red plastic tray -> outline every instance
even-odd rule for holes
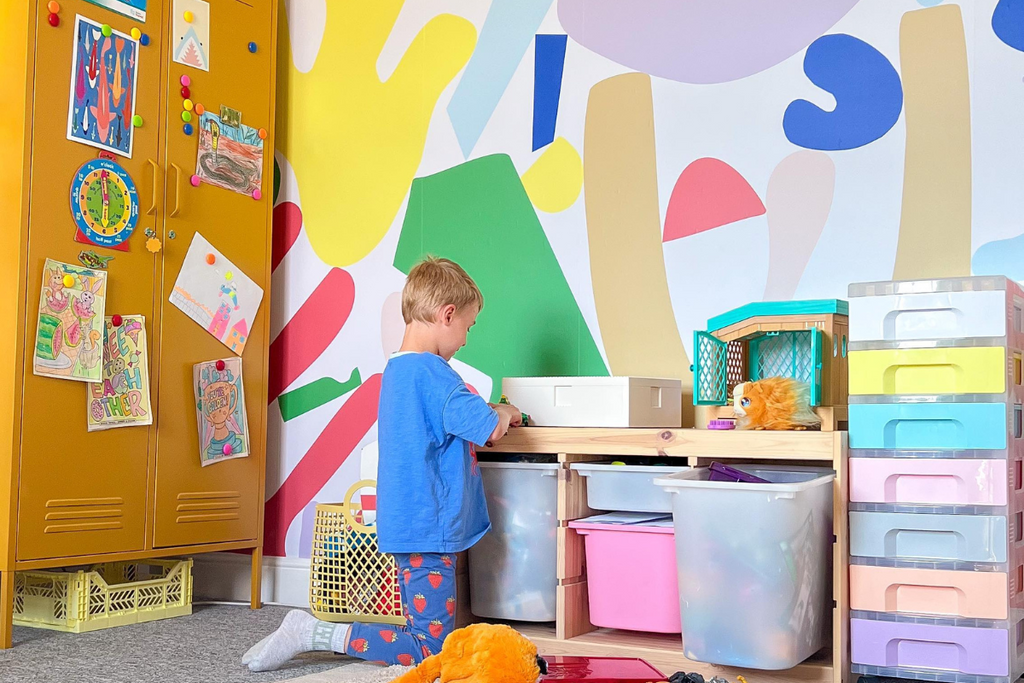
[[[548,673],[539,680],[563,683],[653,683],[666,680],[663,674],[644,660],[636,658],[557,656],[542,656],[548,664]]]

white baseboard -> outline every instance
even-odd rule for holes
[[[194,560],[193,577],[194,601],[250,602],[251,556],[231,553],[213,553],[196,556]],[[269,604],[278,604],[302,608],[309,608],[309,587],[310,563],[308,559],[275,557],[263,557],[262,602]]]

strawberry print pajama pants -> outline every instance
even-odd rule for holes
[[[454,630],[456,603],[456,554],[421,554],[394,554],[398,566],[401,595],[408,626],[353,623],[349,632],[347,654],[362,659],[389,664],[413,665],[439,652],[445,637]]]

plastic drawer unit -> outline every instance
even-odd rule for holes
[[[849,406],[849,439],[851,449],[924,449],[947,450],[1002,449],[1007,447],[1009,421],[1007,404],[1003,402],[933,402],[853,403]]]
[[[854,610],[999,620],[1008,618],[1008,576],[1006,572],[992,571],[961,571],[898,567],[873,566],[854,563],[850,567],[850,607]]]
[[[1005,506],[1007,502],[1010,485],[1008,478],[1008,464],[1006,460],[989,459],[915,458],[906,457],[892,458],[866,458],[850,457],[849,463],[850,501],[855,502],[898,504],[968,505]]]
[[[895,559],[1005,563],[1008,557],[1008,519],[1003,515],[953,514],[936,514],[851,510],[849,516],[850,554],[856,556]]]

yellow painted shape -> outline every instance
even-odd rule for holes
[[[971,124],[967,53],[960,7],[953,3],[904,13],[900,25],[900,69],[903,86],[906,133],[902,209],[893,280],[970,276],[972,179],[971,160]]]
[[[1004,347],[973,347],[968,348],[940,348],[851,351],[848,358],[849,376],[849,393],[856,395],[980,394],[1005,392],[1008,370]]]
[[[388,81],[380,82],[375,65],[403,4],[403,0],[374,0],[370,2],[328,2],[324,36],[313,69],[301,74],[293,64],[288,30],[283,25],[279,31],[279,67],[277,147],[292,165],[302,197],[303,227],[317,255],[328,264],[341,267],[357,262],[372,250],[389,229],[409,189],[421,159],[429,124],[439,95],[469,60],[476,42],[476,30],[470,21],[446,13],[435,17],[416,36]]]
[[[582,160],[573,146],[563,138],[559,137],[551,144],[521,177],[523,185],[533,205],[542,211],[549,213],[560,212],[570,207],[577,199],[581,190],[583,181],[583,171]]]

